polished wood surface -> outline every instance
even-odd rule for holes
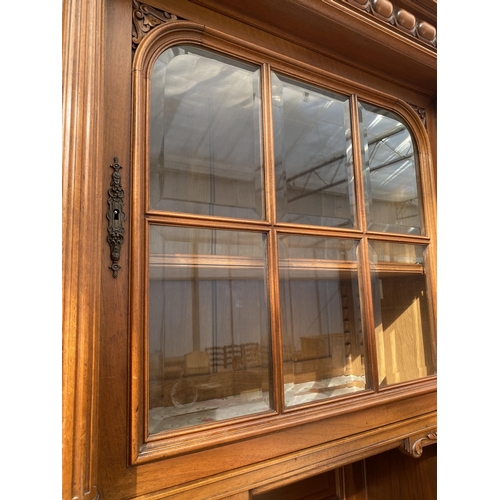
[[[64,499],[97,499],[97,448],[99,341],[101,251],[95,241],[101,241],[102,199],[100,172],[102,131],[100,125],[102,69],[100,63],[102,40],[102,2],[70,0],[63,3],[63,240],[63,378],[62,438],[63,454],[62,495]]]
[[[252,490],[265,492],[345,466],[344,476],[360,477],[359,461],[400,446],[408,436],[437,429],[436,377],[430,377],[359,397],[347,397],[338,405],[317,404],[278,415],[245,419],[229,427],[212,427],[194,440],[181,435],[165,440],[147,439],[142,410],[137,404],[147,397],[143,366],[147,358],[137,335],[144,323],[142,304],[131,298],[131,290],[140,295],[146,288],[140,268],[147,252],[146,243],[130,247],[132,239],[145,234],[145,227],[132,212],[132,207],[144,208],[139,188],[144,185],[144,171],[131,171],[144,146],[133,147],[132,131],[142,130],[144,116],[132,115],[133,96],[143,95],[133,83],[144,78],[137,66],[132,71],[132,0],[65,0],[64,95],[65,99],[64,180],[64,319],[63,500],[99,497],[104,500],[175,498],[189,500],[211,498],[249,500]],[[182,18],[176,35],[184,41],[187,33],[195,40],[240,56],[263,51],[267,59],[287,72],[311,75],[314,82],[362,96],[402,115],[414,125],[425,191],[429,193],[424,208],[429,236],[411,239],[415,243],[431,241],[429,287],[435,305],[435,203],[436,119],[435,52],[362,17],[340,2],[275,2],[270,8],[241,2],[154,0],[149,4]],[[106,233],[107,190],[110,182],[110,164],[119,156],[125,199],[125,238],[118,277],[112,277]],[[427,110],[427,130],[410,104]],[[282,369],[281,353],[274,344],[274,364]],[[273,330],[279,327],[278,311],[270,311]],[[177,224],[205,224],[178,216]],[[344,481],[345,492],[351,491],[352,500],[362,498]],[[238,221],[220,221],[221,226],[239,228]],[[271,266],[278,267],[278,255],[270,255]],[[272,162],[273,151],[263,151],[267,162]],[[271,283],[271,294],[277,294],[278,282]],[[310,227],[307,232],[320,235],[325,232]],[[268,186],[274,190],[273,177],[268,178]],[[136,57],[140,58],[145,50],[138,47]],[[196,24],[197,30],[181,30]]]

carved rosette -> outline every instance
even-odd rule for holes
[[[422,122],[425,128],[427,128],[426,115],[426,109],[424,108],[419,107],[410,103],[408,103],[417,114]]]
[[[173,14],[160,10],[136,0],[133,0],[133,15],[132,38],[132,42],[133,50],[135,50],[144,36],[157,26],[167,22],[182,19]]]
[[[114,163],[109,167],[113,168],[112,178],[110,186],[108,190],[108,201],[109,209],[107,213],[108,222],[108,232],[107,241],[110,247],[112,265],[108,267],[112,270],[114,279],[116,278],[121,267],[118,263],[120,258],[121,250],[124,240],[124,227],[123,223],[125,219],[125,214],[123,210],[124,191],[121,185],[121,176],[119,171],[122,167],[118,162],[118,158],[114,157]]]
[[[399,448],[402,453],[418,458],[422,456],[423,451],[423,447],[429,445],[437,443],[437,431],[435,432],[426,434],[425,436],[412,436],[405,439],[403,443]]]

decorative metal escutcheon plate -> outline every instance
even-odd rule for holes
[[[109,166],[113,169],[111,184],[108,190],[108,201],[109,209],[107,213],[107,218],[109,222],[108,227],[108,231],[107,242],[110,244],[112,265],[108,267],[112,270],[113,278],[116,278],[121,267],[118,263],[120,257],[121,247],[124,241],[124,226],[125,214],[123,210],[124,191],[121,185],[121,176],[119,171],[122,167],[119,163],[118,157],[114,157],[113,164]]]

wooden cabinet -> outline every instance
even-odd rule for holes
[[[63,499],[117,500],[133,499],[174,499],[361,498],[357,484],[365,484],[367,498],[397,498],[390,477],[384,482],[377,467],[400,467],[408,491],[419,491],[414,480],[434,489],[433,458],[420,468],[421,458],[395,458],[399,448],[418,457],[436,437],[436,303],[435,144],[436,50],[431,23],[436,13],[405,1],[431,27],[406,29],[407,11],[383,11],[370,0],[244,2],[201,0],[66,0],[64,6],[64,346]],[[401,197],[399,186],[411,186],[409,198]],[[404,179],[393,169],[394,164],[411,174]],[[403,184],[385,189],[397,176]],[[169,425],[175,412],[180,424]]]

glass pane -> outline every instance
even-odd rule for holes
[[[262,412],[270,409],[269,392],[269,347],[270,325],[266,285],[266,237],[259,233],[159,226],[150,226],[149,366],[149,430],[150,434]]]
[[[260,219],[263,215],[262,181],[260,69],[195,47],[174,47],[163,52],[154,65],[151,80],[150,133],[150,204],[153,209],[209,215]]]
[[[433,339],[423,263],[424,246],[419,246],[381,242],[371,242],[370,247],[370,257],[372,268],[372,286],[379,378],[380,386],[417,379],[436,373],[435,345]]]
[[[361,102],[359,106],[360,130],[362,146],[365,199],[368,229],[374,231],[410,234],[423,234],[421,213],[420,190],[417,164],[412,137],[407,127],[399,117],[392,113]]]
[[[364,346],[361,319],[356,257],[357,241],[281,234],[279,238],[280,294],[283,344],[284,380],[285,404],[288,407],[365,389],[365,375]]]
[[[277,216],[278,221],[350,228],[357,226],[355,215],[355,206],[350,129],[349,99],[300,83],[272,73],[272,101],[274,136]]]

